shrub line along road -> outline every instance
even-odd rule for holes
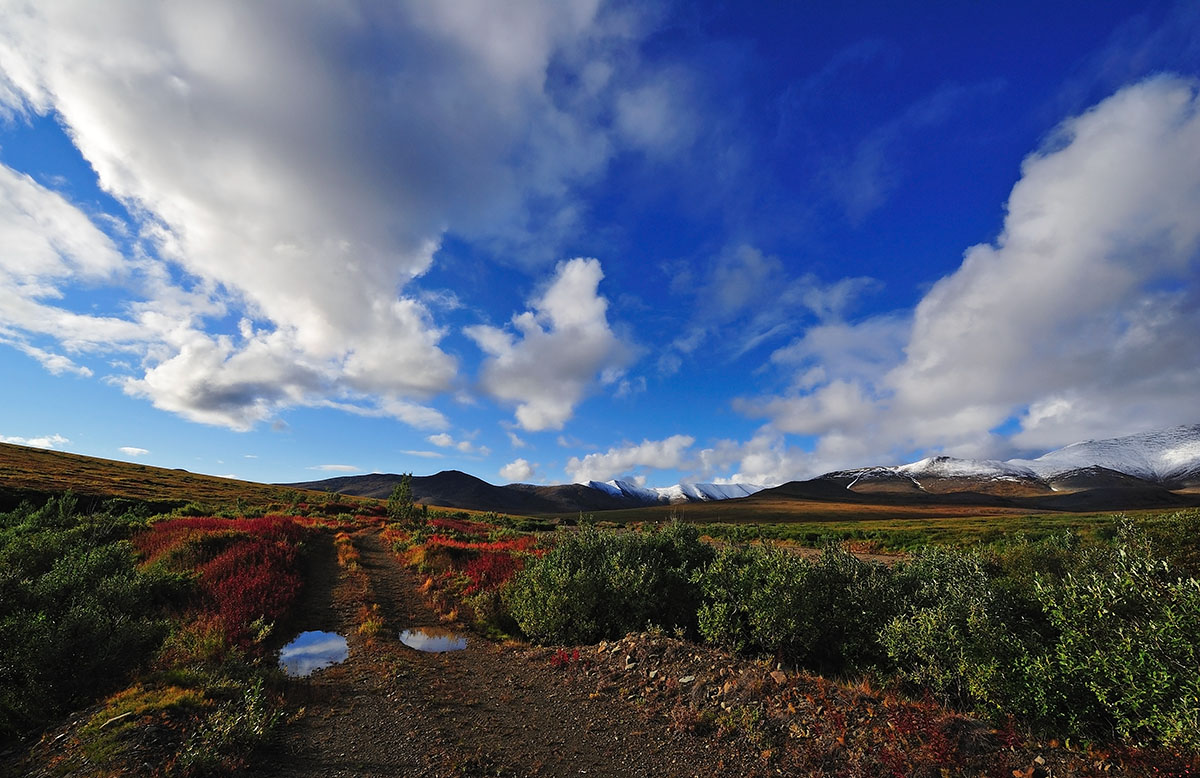
[[[472,636],[466,650],[441,654],[416,652],[398,641],[401,629],[439,624],[438,618],[419,590],[421,580],[384,549],[377,528],[353,535],[369,585],[368,595],[380,604],[385,627],[371,642],[358,634],[356,615],[362,596],[344,570],[339,573],[328,534],[321,534],[310,581],[295,624],[301,629],[333,629],[348,637],[350,651],[348,661],[289,684],[288,706],[304,711],[285,728],[276,750],[261,756],[251,771],[257,776],[431,776],[493,775],[684,776],[713,775],[712,741],[672,730],[666,722],[645,721],[626,703],[594,698],[588,684],[555,671],[541,656]]]

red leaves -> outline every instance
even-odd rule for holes
[[[306,530],[291,518],[270,516],[254,519],[182,518],[157,523],[133,541],[149,564],[171,553],[176,567],[196,570],[205,613],[200,618],[218,619],[229,642],[244,645],[250,641],[249,627],[256,619],[273,620],[282,615],[296,598],[302,583],[296,564],[299,546]]]
[[[287,540],[264,536],[251,536],[236,544],[199,568],[201,588],[210,600],[212,608],[225,625],[227,637],[231,642],[244,643],[247,639],[249,625],[257,619],[273,620],[282,615],[294,600],[301,587],[301,579],[294,567],[298,548]]]
[[[558,649],[550,660],[550,665],[558,669],[566,669],[573,663],[577,663],[580,658],[580,650],[577,648],[570,652],[565,649]]]
[[[531,551],[538,541],[534,536],[523,536],[506,540],[490,541],[466,541],[441,534],[435,534],[427,540],[426,546],[431,549],[436,546],[450,549],[483,552],[526,552]]]
[[[465,593],[469,595],[484,591],[497,590],[523,567],[523,561],[504,551],[485,551],[468,563],[463,571],[470,581]]]

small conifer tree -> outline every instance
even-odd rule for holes
[[[415,509],[411,485],[411,473],[405,473],[398,484],[394,488],[388,500],[386,511],[390,519],[394,521],[409,521],[415,517]]]

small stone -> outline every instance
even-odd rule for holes
[[[659,672],[657,669],[654,669],[649,671],[648,678],[652,679],[656,678]]]
[[[1034,758],[1034,763],[1040,765],[1044,765],[1046,760],[1040,755]]]
[[[136,711],[129,711],[110,718],[101,725],[100,729],[103,729],[114,723],[134,715]],[[59,737],[65,736],[65,733]]]
[[[695,681],[695,675],[687,675],[679,678],[678,682],[682,684],[687,684]]]

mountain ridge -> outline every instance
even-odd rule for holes
[[[497,486],[460,471],[444,471],[435,475],[411,477],[415,501],[460,509],[539,514],[563,514],[730,500],[789,499],[888,505],[948,504],[1015,507],[1033,510],[1114,510],[1194,504],[1200,500],[1200,425],[1183,425],[1116,438],[1083,441],[1048,452],[1034,459],[978,460],[936,455],[898,466],[875,466],[830,472],[805,481],[792,481],[770,489],[753,485],[680,483],[669,487],[646,487],[624,479],[557,485],[513,484]],[[370,474],[283,485],[385,499],[403,476],[395,474]]]

